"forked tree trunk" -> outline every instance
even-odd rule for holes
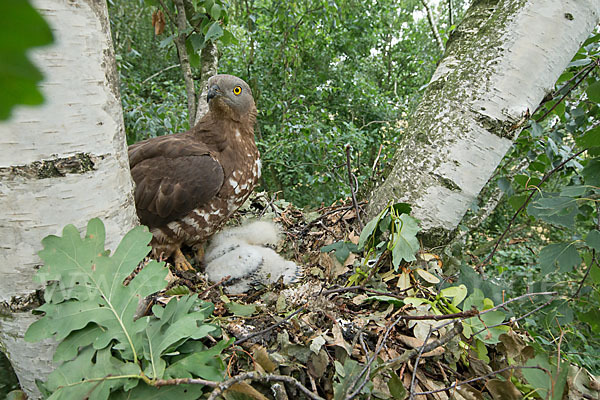
[[[40,397],[33,380],[44,379],[51,369],[51,359],[54,348],[53,342],[25,343],[22,335],[35,318],[29,310],[36,305],[36,285],[31,279],[41,262],[36,253],[41,249],[41,239],[50,234],[60,234],[64,225],[71,223],[82,229],[92,217],[100,217],[106,224],[108,247],[114,249],[124,234],[137,224],[126,146],[117,75],[105,2],[93,0],[34,0],[33,4],[49,23],[55,36],[55,45],[33,52],[33,61],[43,71],[45,78],[42,88],[46,101],[44,106],[33,108],[21,108],[15,111],[11,120],[0,125],[0,237],[2,241],[0,248],[0,305],[2,312],[0,319],[0,344],[13,366],[23,388],[32,399]]]
[[[368,212],[372,217],[390,201],[402,201],[412,204],[414,216],[421,220],[424,242],[429,245],[445,243],[449,238],[518,135],[528,113],[534,110],[554,84],[583,42],[599,22],[600,4],[598,0],[482,0],[474,2],[461,23],[448,42],[446,51],[424,94],[420,104],[411,119],[394,158],[395,166],[383,184],[373,192]]]

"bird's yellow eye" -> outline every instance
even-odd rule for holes
[[[243,89],[239,86],[235,86],[233,90],[233,92],[236,96],[241,94],[242,90]]]

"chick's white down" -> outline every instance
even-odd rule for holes
[[[284,284],[293,283],[300,275],[300,268],[293,262],[284,259],[271,248],[264,246],[275,246],[282,237],[276,224],[271,221],[255,221],[236,227],[225,229],[213,237],[205,252],[206,274],[210,281],[217,282],[226,276],[231,276],[230,280],[224,284],[226,292],[233,294],[245,293],[253,287],[270,284],[276,282],[281,278]]]

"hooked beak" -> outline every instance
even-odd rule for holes
[[[216,85],[212,85],[208,90],[207,97],[207,103],[211,101],[210,100],[217,96],[218,93],[220,93],[220,89],[218,85],[214,84]]]

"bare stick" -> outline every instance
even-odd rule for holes
[[[592,258],[590,264],[587,269],[582,279],[576,292],[572,297],[573,299],[578,297],[581,290],[594,265],[594,264],[599,265],[598,260],[596,256],[596,249],[592,249]],[[600,215],[600,206],[598,202],[595,203],[596,211],[596,216]],[[596,229],[600,230],[600,218],[597,218],[598,222],[597,221]]]
[[[592,65],[583,75],[562,97],[547,111],[540,117],[536,120],[536,122],[540,122],[546,118],[546,116],[550,114],[566,97],[569,93],[579,85],[596,66],[600,65],[600,60],[596,60],[592,62]]]
[[[271,374],[260,375],[256,372],[249,372],[238,375],[228,380],[218,384],[209,397],[208,400],[214,400],[219,396],[227,389],[237,383],[248,379],[253,381],[276,382],[284,382],[295,386],[308,397],[313,400],[325,400],[317,394],[311,391],[294,378],[290,376],[286,376]]]
[[[419,362],[425,346],[431,335],[432,331],[432,326],[430,325],[428,333],[424,341],[423,345],[419,347],[419,349],[415,362],[413,369],[409,391],[410,397],[409,395],[409,400],[412,400],[414,397],[414,384],[415,384],[418,367]]]
[[[550,304],[550,303],[554,301],[554,298],[552,298],[543,304],[537,307],[533,310],[513,320],[511,320],[496,324],[485,327],[478,331],[472,334],[471,337],[473,337],[486,330],[489,329],[500,326],[505,325],[512,324],[519,321],[520,320],[524,319]]]
[[[429,6],[426,0],[420,0],[423,5],[426,11],[428,21],[430,25],[433,35],[438,46],[443,53],[444,51],[444,45],[442,40],[437,29],[431,8]]]
[[[356,199],[356,193],[358,189],[355,184],[356,178],[352,172],[351,165],[350,149],[350,145],[346,143],[345,147],[346,157],[346,163],[348,174],[349,184],[351,189],[352,199],[353,204],[356,210],[357,219],[359,223],[361,230],[364,228],[360,215],[360,209],[358,203]]]
[[[196,108],[196,97],[193,78],[189,59],[186,48],[186,37],[185,33],[187,26],[187,20],[183,0],[173,0],[177,10],[177,26],[178,34],[174,41],[177,49],[181,67],[184,78],[186,90],[188,106],[188,119],[190,127],[194,127]]]
[[[231,277],[232,276],[228,275],[224,277],[220,280],[220,281],[210,286],[202,292],[198,294],[198,298],[201,298],[211,290],[219,286],[228,281]]]
[[[170,66],[169,66],[151,75],[142,81],[141,84],[144,84],[150,80],[164,72],[165,72],[171,69],[176,68],[180,66],[180,64],[175,64]]]
[[[235,341],[233,345],[239,345],[245,342],[254,337],[259,336],[268,332],[285,323],[293,317],[304,310],[304,305],[284,319],[269,327],[260,331],[255,332]]]
[[[453,328],[447,333],[439,339],[430,342],[426,344],[425,343],[417,349],[406,350],[403,354],[387,362],[391,365],[397,365],[405,363],[411,359],[417,356],[419,352],[426,353],[436,348],[444,345],[450,341],[454,337],[459,334],[463,332],[463,327],[460,321],[449,322],[454,324]],[[431,329],[431,333],[435,332],[441,328],[441,326]]]

